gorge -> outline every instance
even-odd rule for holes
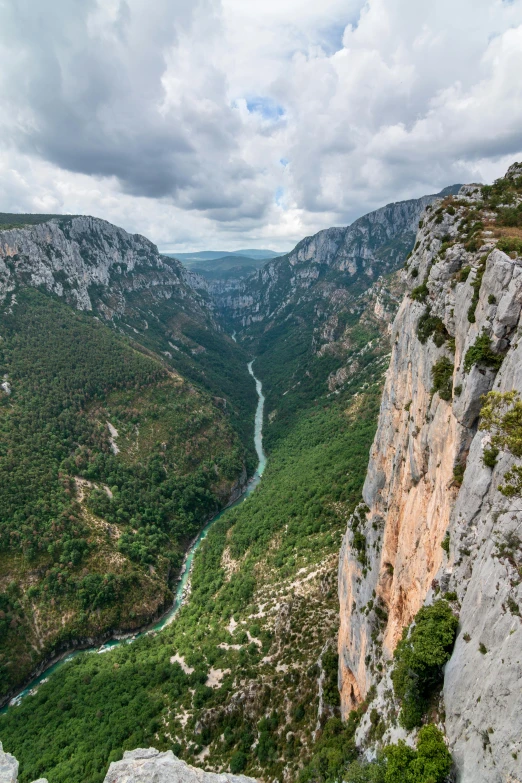
[[[170,625],[102,655],[79,655],[0,719],[0,739],[21,763],[20,781],[103,781],[109,764],[138,747],[153,747],[209,770],[284,781],[441,781],[448,779],[452,759],[458,782],[521,780],[522,768],[520,693],[521,471],[520,366],[522,165],[516,164],[494,186],[460,185],[423,199],[389,205],[342,229],[327,229],[243,278],[219,285],[191,273],[145,240],[90,217],[58,217],[0,231],[1,372],[8,387],[0,397],[2,426],[14,450],[17,437],[33,438],[38,459],[17,451],[30,474],[54,485],[27,504],[12,494],[3,501],[13,524],[3,537],[2,596],[2,689],[7,695],[51,652],[84,634],[138,628],[168,601],[188,542],[208,518],[242,492],[258,458],[258,470],[244,501],[217,515],[194,559],[190,598]],[[35,417],[35,404],[49,386],[49,416]],[[83,547],[62,543],[69,525]],[[424,659],[420,639],[439,654]],[[62,363],[42,359],[59,349]],[[269,457],[265,471],[261,427]],[[10,449],[1,458],[12,469]],[[13,674],[13,659],[26,662]]]

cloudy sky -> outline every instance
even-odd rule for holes
[[[491,181],[522,155],[522,0],[181,0],[0,0],[0,211],[89,213],[148,236],[165,251],[253,247],[287,250],[304,236],[331,225],[345,225],[361,214],[391,201],[423,195],[455,182]]]

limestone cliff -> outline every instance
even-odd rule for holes
[[[158,300],[175,298],[182,306],[206,309],[210,306],[206,283],[201,277],[186,270],[179,261],[159,254],[155,245],[141,235],[133,235],[103,220],[86,216],[73,217],[58,217],[36,225],[29,225],[0,231],[0,302],[4,301],[20,284],[39,287],[60,297],[79,310],[97,310],[105,319],[125,315],[133,294],[140,293]]]
[[[450,197],[428,208],[421,220],[414,252],[403,273],[409,290],[397,314],[392,333],[393,348],[363,495],[367,507],[361,507],[350,521],[340,557],[339,582],[341,621],[339,641],[341,706],[345,715],[376,686],[381,710],[392,716],[397,706],[388,703],[390,658],[402,632],[425,602],[432,602],[434,595],[447,594],[460,620],[456,646],[445,672],[444,695],[446,731],[461,783],[484,781],[517,781],[522,779],[521,643],[520,532],[522,525],[521,498],[505,496],[499,488],[507,471],[519,462],[508,449],[489,461],[485,452],[490,446],[489,434],[479,427],[483,396],[491,390],[522,392],[522,352],[520,315],[522,303],[522,261],[518,227],[506,228],[506,208],[515,209],[522,200],[522,166],[513,166],[497,189],[501,195],[493,200],[478,186],[463,186],[456,199]]]
[[[352,289],[355,295],[360,294],[382,275],[394,271],[412,247],[419,218],[424,209],[437,196],[426,196],[419,199],[393,203],[359,218],[347,227],[326,229],[304,239],[287,255],[269,261],[261,269],[234,285],[234,280],[220,287],[215,285],[212,292],[218,306],[238,330],[298,311],[306,301],[329,302],[338,292]],[[451,193],[456,186],[446,189]]]

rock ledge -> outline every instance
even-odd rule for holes
[[[255,783],[254,779],[241,775],[234,775],[226,773],[219,774],[208,772],[191,766],[174,756],[173,751],[161,752],[153,748],[126,751],[121,761],[111,763],[104,783]]]

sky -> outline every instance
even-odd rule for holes
[[[491,182],[522,156],[522,0],[161,0],[0,0],[0,211],[91,214],[148,237],[166,252],[253,247],[286,251],[305,236],[333,225],[347,225],[359,216],[392,201],[418,197],[457,182]]]

